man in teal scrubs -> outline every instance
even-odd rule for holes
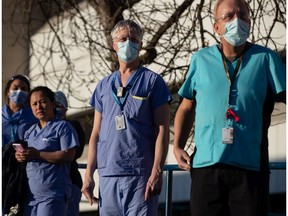
[[[175,129],[174,154],[180,168],[190,171],[192,162],[191,208],[191,215],[196,216],[231,215],[260,216],[261,205],[259,205],[261,185],[260,164],[262,133],[262,111],[268,88],[284,102],[285,101],[286,81],[285,69],[278,55],[268,48],[247,42],[251,24],[247,2],[243,0],[219,0],[215,2],[214,16],[215,20],[214,29],[221,38],[221,43],[200,50],[192,56],[188,75],[178,94],[183,98],[175,118]],[[195,118],[195,139],[196,151],[191,162],[187,153],[183,150]]]

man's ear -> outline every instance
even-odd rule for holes
[[[219,31],[218,33],[219,29],[219,25],[215,22],[214,21],[213,27],[215,32],[219,35]]]

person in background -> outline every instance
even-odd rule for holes
[[[143,215],[152,216],[157,214],[158,206],[158,199],[162,186],[162,172],[168,151],[169,137],[170,107],[171,95],[162,77],[139,64],[139,53],[141,49],[143,34],[142,29],[132,20],[122,20],[116,24],[111,33],[114,48],[118,55],[119,69],[106,77],[98,83],[89,103],[95,108],[93,128],[89,142],[87,165],[82,191],[91,204],[96,201],[93,192],[95,185],[93,174],[98,167],[100,193],[99,198],[100,215],[124,215],[128,216]]]
[[[30,107],[27,100],[30,89],[30,84],[29,80],[26,76],[22,75],[15,75],[10,78],[5,88],[5,95],[7,98],[7,104],[2,107],[2,147],[17,140],[23,140],[23,136],[25,131],[33,124],[37,122],[37,119],[34,117]]]
[[[70,201],[69,199],[67,215],[70,216],[78,216],[79,214],[79,204],[81,200],[82,193],[81,192],[82,184],[82,180],[81,175],[78,169],[78,164],[76,160],[81,157],[85,144],[85,133],[82,126],[81,125],[78,121],[74,120],[69,120],[66,118],[66,114],[68,107],[68,103],[67,99],[65,95],[62,91],[56,91],[55,93],[56,111],[56,118],[61,120],[65,120],[67,121],[73,126],[77,133],[79,141],[79,146],[76,147],[76,152],[74,160],[71,162],[70,167],[70,176],[72,183],[72,195]]]
[[[175,132],[173,152],[180,168],[191,172],[191,216],[214,216],[218,215],[241,216],[260,216],[267,215],[267,207],[262,205],[265,201],[262,190],[267,186],[267,175],[261,172],[267,170],[267,155],[262,154],[265,150],[264,144],[267,134],[269,118],[265,115],[271,115],[271,111],[266,110],[264,103],[269,90],[281,101],[286,103],[286,75],[285,68],[278,54],[265,47],[248,42],[251,23],[248,3],[244,0],[217,0],[214,9],[214,30],[220,37],[220,44],[201,49],[192,56],[188,74],[184,83],[178,93],[183,99],[177,111],[174,126]],[[195,117],[195,140],[196,150],[191,158],[184,150],[185,144],[194,121]],[[269,192],[266,188],[265,193]]]
[[[55,119],[55,110],[56,106],[54,94],[49,88],[42,86],[38,86],[31,91],[29,95],[29,100],[34,116],[38,119],[38,123],[31,126],[24,134],[24,140],[28,143],[28,147],[21,150],[17,150],[15,154],[17,161],[21,162],[27,162],[26,170],[28,179],[28,187],[27,202],[25,206],[24,215],[35,216],[53,216],[66,215],[68,204],[68,200],[71,196],[71,191],[72,185],[70,177],[70,163],[74,160],[76,151],[75,147],[79,146],[77,134],[73,128],[68,122]]]
[[[24,133],[29,127],[37,122],[37,121],[32,112],[28,100],[28,94],[30,90],[30,83],[28,78],[23,75],[15,75],[10,78],[5,87],[5,95],[7,98],[7,104],[2,107],[2,213],[7,214],[14,212],[22,212],[23,208],[22,201],[25,196],[26,181],[25,172],[25,165],[19,165],[15,158],[15,151],[12,145],[15,142],[23,142]]]

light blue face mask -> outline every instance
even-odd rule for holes
[[[236,18],[232,21],[225,24],[226,31],[223,36],[227,42],[234,46],[239,46],[243,44],[247,41],[247,39],[249,36],[250,29],[250,25],[240,19]]]
[[[124,62],[128,63],[131,62],[137,58],[139,53],[139,44],[131,41],[129,40],[124,41],[126,42],[118,42],[117,44],[119,49],[117,53],[118,57]]]
[[[14,104],[19,105],[27,103],[28,92],[24,91],[19,89],[20,90],[14,90],[10,91],[10,95],[9,98]]]

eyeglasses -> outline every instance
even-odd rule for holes
[[[220,20],[222,20],[226,22],[228,22],[234,19],[235,15],[242,20],[247,21],[251,20],[250,19],[250,18],[249,14],[245,11],[235,11],[231,12],[224,14],[217,18],[215,18],[215,20],[216,22]]]

